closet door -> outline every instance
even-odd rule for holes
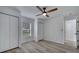
[[[10,22],[10,47],[11,49],[14,48],[18,47],[18,41],[19,43],[18,38],[18,18],[17,17],[9,16]]]
[[[0,52],[5,51],[9,49],[9,16],[8,15],[2,14],[0,12]]]

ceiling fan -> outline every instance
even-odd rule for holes
[[[56,8],[46,11],[46,7],[42,7],[44,8],[42,9],[38,6],[36,6],[37,10],[38,8],[42,13],[35,16],[45,15],[44,16],[48,17],[50,16],[46,13],[48,13],[58,10],[58,8]]]

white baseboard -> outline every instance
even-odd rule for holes
[[[78,42],[75,41],[65,40],[64,44],[70,46],[75,47],[73,48],[77,48],[77,44],[76,43]]]
[[[54,42],[61,44],[64,44],[64,42],[55,41],[51,40],[47,40],[45,39],[43,40]]]

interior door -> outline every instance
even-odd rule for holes
[[[65,35],[66,39],[65,40],[67,44],[68,42],[70,46],[76,46],[76,20],[69,20],[65,21]]]
[[[43,32],[44,28],[44,24],[42,22],[38,22],[38,40],[40,40],[44,39],[44,30]]]
[[[9,16],[8,15],[2,14],[0,12],[0,52],[5,51],[9,49]]]
[[[10,47],[11,49],[14,48],[18,47],[18,41],[19,43],[18,38],[18,18],[17,17],[9,16],[10,22],[10,26],[9,24],[10,28]]]

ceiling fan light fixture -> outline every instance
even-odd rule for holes
[[[42,15],[48,17],[50,16],[47,14],[55,11],[59,9],[57,8],[51,9],[47,11],[46,9],[48,8],[45,7],[41,8],[38,6],[36,6],[38,10],[42,11],[40,12],[42,13],[35,16],[39,16]]]
[[[46,14],[48,13],[43,13],[44,16],[48,15]]]

